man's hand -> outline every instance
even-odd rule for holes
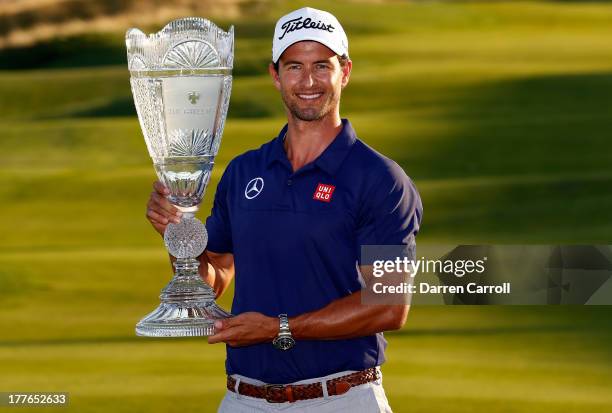
[[[170,222],[179,223],[182,213],[168,201],[169,190],[159,181],[156,181],[153,185],[154,190],[151,194],[147,206],[146,216],[158,233],[163,236],[166,227]]]
[[[240,347],[265,342],[270,342],[278,335],[279,329],[279,320],[275,317],[269,317],[257,312],[248,312],[229,318],[215,321],[216,334],[208,338],[208,344],[224,342],[233,347]]]

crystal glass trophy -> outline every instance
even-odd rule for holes
[[[232,26],[227,33],[208,20],[200,18],[184,18],[170,22],[159,32],[148,36],[138,29],[129,29],[126,34],[126,42],[131,88],[139,120],[147,147],[159,179],[170,191],[169,200],[184,214],[179,224],[168,224],[164,236],[165,244],[170,254],[176,258],[174,277],[161,293],[159,307],[142,319],[136,326],[136,334],[141,336],[160,337],[206,336],[214,334],[214,320],[232,316],[215,304],[215,292],[199,277],[197,257],[204,251],[208,238],[205,226],[195,216],[209,181],[215,158],[219,148],[229,103],[232,80],[234,34]]]

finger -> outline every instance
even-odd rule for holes
[[[154,210],[154,209],[150,207],[150,208],[147,209],[146,215],[148,219],[152,222],[155,222],[159,224],[164,226],[168,224],[168,218],[167,218]]]
[[[172,217],[179,218],[182,216],[182,213],[165,198],[161,196],[154,191],[151,195],[151,201],[156,204],[159,208],[154,208],[157,212],[166,215],[170,220]]]
[[[150,200],[147,206],[147,218],[152,219],[149,215],[148,211],[151,211],[166,220],[168,222],[165,222],[161,219],[157,218],[157,221],[166,225],[170,222],[179,223],[180,221],[180,211],[176,214],[171,213],[162,207],[159,203],[154,200]]]
[[[161,195],[156,192],[152,192],[151,195],[151,201],[167,211],[167,212],[174,213],[179,210],[174,206],[173,206],[167,198]]]
[[[229,318],[221,319],[215,321],[215,328],[219,330],[223,330],[239,325],[241,322],[241,318],[239,314],[238,316],[234,316]]]
[[[159,234],[163,236],[167,227],[168,224],[166,223],[164,224],[157,221],[148,217],[147,217],[154,228]]]
[[[231,333],[227,331],[223,331],[208,337],[208,342],[209,344],[213,344],[228,341],[231,337]]]
[[[152,224],[154,228],[160,235],[164,236],[167,225],[157,224],[159,223],[153,222],[152,223]]]
[[[167,218],[170,216],[175,215],[173,214],[168,212],[163,206],[160,202],[160,199],[164,199],[154,192],[152,192],[149,200],[147,204],[147,209],[150,209]]]
[[[170,192],[169,192],[168,188],[159,181],[155,181],[153,185],[154,190],[161,195],[169,195]]]

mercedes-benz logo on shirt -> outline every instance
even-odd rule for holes
[[[249,181],[246,186],[244,194],[247,199],[252,199],[258,196],[262,192],[264,185],[264,180],[260,177],[256,177]]]

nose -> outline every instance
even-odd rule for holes
[[[305,88],[310,88],[315,85],[314,84],[314,76],[312,72],[312,70],[306,69],[303,73],[301,80],[301,86]]]

